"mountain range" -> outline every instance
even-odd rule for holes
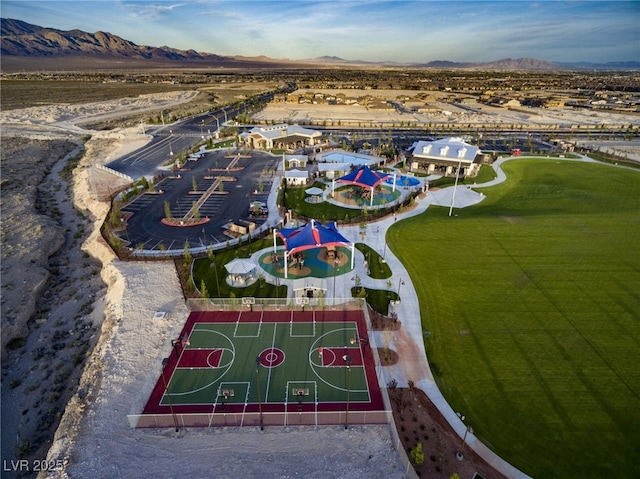
[[[2,57],[2,70],[6,72],[15,71],[82,69],[164,68],[298,68],[306,66],[328,67],[411,68],[494,70],[567,70],[586,69],[609,70],[640,70],[640,62],[621,62],[601,64],[581,63],[556,63],[531,58],[503,59],[492,62],[467,62],[435,61],[423,63],[370,62],[347,60],[332,55],[302,60],[274,59],[264,56],[255,57],[225,56],[192,50],[180,50],[166,46],[158,47],[142,46],[107,32],[90,33],[79,30],[64,31],[30,24],[20,20],[1,18],[0,23],[0,53]]]

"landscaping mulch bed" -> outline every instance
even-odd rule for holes
[[[452,474],[457,473],[461,479],[472,479],[475,473],[486,479],[506,479],[506,477],[494,469],[466,445],[463,450],[463,460],[457,460],[456,453],[462,449],[462,440],[454,431],[436,407],[422,390],[414,387],[410,388],[398,388],[391,386],[389,392],[395,425],[402,444],[408,456],[418,442],[422,443],[424,462],[420,465],[413,465],[419,477],[450,479]]]

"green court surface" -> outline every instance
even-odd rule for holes
[[[257,403],[258,399],[256,383],[260,381],[261,403],[285,403],[299,400],[297,394],[302,388],[305,401],[334,402],[346,402],[347,386],[347,364],[342,358],[345,354],[360,355],[360,348],[350,345],[350,340],[357,336],[356,323],[196,323],[189,338],[190,344],[182,355],[195,351],[203,352],[208,355],[217,350],[221,350],[220,358],[215,358],[214,368],[208,364],[193,367],[190,362],[179,362],[168,384],[168,391],[174,404],[211,404],[222,399],[224,391],[228,392],[227,403]],[[356,359],[359,366],[351,366],[351,381],[350,400],[354,402],[369,402],[369,395],[361,357]],[[320,357],[319,347],[323,347],[323,357]],[[255,362],[258,357],[262,358],[260,363]],[[326,361],[329,355],[334,361]],[[165,396],[163,404],[168,403]]]
[[[256,312],[227,311],[223,312],[196,312],[191,314],[170,356],[145,408],[144,414],[166,413],[166,406],[179,413],[216,413],[223,409],[228,412],[255,411],[262,406],[274,412],[287,410],[290,405],[324,411],[343,411],[347,402],[354,410],[379,411],[384,409],[376,376],[373,355],[369,347],[363,313],[359,311],[303,312],[288,311]]]

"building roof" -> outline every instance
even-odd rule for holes
[[[285,171],[285,178],[308,178],[309,176],[309,172],[305,170],[292,169],[290,170]]]
[[[249,133],[252,135],[258,135],[266,138],[273,139],[292,136],[296,135],[304,137],[316,137],[321,136],[321,132],[316,130],[307,129],[298,125],[280,124],[276,125],[261,127],[255,127],[251,129]]]
[[[477,146],[471,145],[465,142],[461,138],[455,137],[450,137],[433,141],[419,141],[412,145],[413,156],[417,158],[440,160],[446,160],[467,163],[472,163],[480,150]]]
[[[350,165],[347,163],[334,163],[328,162],[330,163],[320,163],[317,165],[318,169],[318,171],[347,171],[350,169]]]

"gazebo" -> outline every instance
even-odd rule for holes
[[[351,268],[354,268],[354,244],[350,242],[338,232],[335,222],[328,223],[323,225],[312,219],[311,222],[296,228],[284,228],[274,231],[273,243],[274,253],[276,252],[276,235],[283,239],[285,247],[284,264],[285,274],[285,278],[288,278],[288,260],[291,255],[305,250],[324,247],[329,248],[334,248],[338,246],[347,247],[351,249]]]
[[[247,286],[255,280],[254,273],[257,266],[252,260],[237,258],[225,265],[225,269],[228,271],[229,275],[227,279],[229,285],[232,286],[241,286],[239,287]]]
[[[307,189],[306,188],[305,193],[310,196],[304,200],[308,202],[311,203],[320,203],[322,200],[323,190],[320,188],[316,187],[312,187]]]
[[[357,185],[363,188],[370,188],[370,205],[373,205],[373,199],[375,187],[393,175],[384,174],[370,169],[367,165],[363,165],[354,171],[335,180],[342,183]],[[395,174],[394,176],[393,191],[395,191]],[[335,183],[334,183],[332,192],[335,192]]]

